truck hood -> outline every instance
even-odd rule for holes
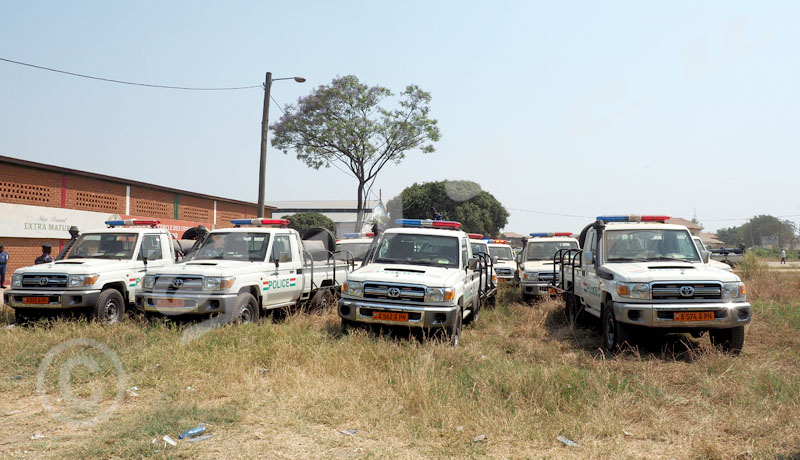
[[[45,264],[34,265],[18,269],[15,273],[23,274],[28,273],[79,274],[89,274],[99,272],[108,272],[118,270],[128,270],[141,267],[142,263],[138,261],[114,259],[68,259]]]
[[[252,273],[255,271],[265,271],[268,265],[264,262],[234,261],[226,260],[194,260],[163,268],[149,269],[146,272],[151,275],[172,275],[187,276],[191,275],[204,276],[234,276],[245,273]]]
[[[502,260],[504,261],[499,261],[493,265],[495,269],[496,268],[503,268],[510,269],[514,272],[517,268],[516,262],[512,261]]]
[[[657,261],[658,262],[606,263],[601,267],[614,274],[615,280],[626,282],[638,282],[645,283],[655,281],[679,281],[683,282],[698,281],[709,281],[732,282],[740,281],[739,277],[731,272],[711,267],[701,263]]]
[[[549,271],[553,271],[554,264],[553,261],[530,261],[524,262],[521,266],[523,271],[534,272]]]
[[[348,281],[365,282],[383,282],[416,284],[431,287],[452,287],[459,275],[460,269],[452,268],[435,267],[419,265],[389,264],[380,264],[372,263],[353,272],[348,275]]]

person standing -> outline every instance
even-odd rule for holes
[[[441,221],[443,218],[442,214],[437,211],[435,207],[430,207],[430,211],[432,219],[433,220]]]
[[[0,289],[5,288],[5,281],[6,269],[9,258],[9,254],[5,251],[4,246],[0,243]]]
[[[39,264],[43,264],[53,262],[53,259],[50,254],[51,254],[52,245],[48,244],[44,244],[42,247],[42,255],[36,258],[34,264],[38,265]]]
[[[781,260],[781,264],[786,264],[786,253],[785,249],[781,249],[781,254],[780,252]]]

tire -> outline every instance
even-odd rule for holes
[[[311,300],[309,306],[312,311],[318,311],[322,313],[325,313],[330,310],[334,300],[334,296],[329,289],[324,288],[317,291]]]
[[[709,336],[712,344],[721,350],[728,353],[735,354],[739,354],[743,348],[745,336],[744,325],[727,329],[715,329],[709,330]]]
[[[565,314],[567,321],[570,326],[576,326],[579,322],[582,310],[579,305],[579,301],[575,295],[567,292],[564,296],[565,308]]]
[[[452,325],[446,328],[447,339],[448,343],[452,346],[458,346],[460,339],[462,328],[463,311],[461,307],[459,307],[456,312],[454,320]]]
[[[522,295],[522,301],[525,303],[532,303],[534,298],[534,296],[523,292]]]
[[[347,333],[351,330],[356,328],[357,324],[353,321],[345,318],[341,318],[341,326],[342,332],[346,334]]]
[[[110,288],[103,291],[100,295],[95,306],[90,313],[93,320],[106,323],[111,324],[121,321],[124,316],[125,310],[125,303],[122,294],[116,289]]]
[[[613,303],[609,301],[603,308],[601,318],[601,337],[603,349],[610,353],[614,353],[618,352],[620,348],[628,339],[626,325],[617,321],[614,314]]]
[[[259,310],[257,301],[253,295],[249,293],[240,293],[236,298],[234,310],[234,321],[241,323],[252,323],[258,321]]]
[[[497,295],[494,295],[490,297],[487,302],[487,307],[490,308],[495,308],[497,304]]]

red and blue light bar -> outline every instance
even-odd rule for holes
[[[485,241],[490,244],[508,244],[508,242],[507,240],[499,239],[486,239]]]
[[[452,229],[459,229],[463,225],[459,222],[451,221],[432,220],[428,219],[424,220],[420,219],[397,219],[394,224],[406,227],[435,228]]]
[[[530,233],[529,235],[532,237],[571,237],[573,234],[570,232],[550,232],[548,233],[544,232],[542,233]]]
[[[342,236],[347,239],[358,238],[372,238],[376,235],[372,232],[369,232],[365,233],[346,233]]]
[[[105,221],[105,224],[110,227],[125,226],[149,226],[154,227],[159,224],[160,224],[160,220],[134,219],[127,219],[123,220],[113,220]]]
[[[621,215],[599,216],[595,220],[606,222],[659,222],[663,223],[670,219],[670,216],[656,215],[641,215],[631,214],[629,215]]]
[[[287,226],[291,221],[284,219],[262,219],[259,218],[255,219],[234,219],[230,221],[233,225],[277,225],[283,227]]]

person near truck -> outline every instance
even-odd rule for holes
[[[441,221],[444,219],[443,218],[442,214],[437,211],[435,207],[430,207],[430,211],[432,219],[433,220]]]
[[[785,249],[781,249],[780,258],[781,256],[781,264],[786,264],[786,253]]]
[[[52,245],[48,244],[44,244],[42,247],[42,255],[36,258],[34,263],[35,265],[48,263],[53,262],[53,258],[51,256]]]
[[[0,289],[5,288],[5,279],[6,269],[9,258],[9,253],[5,251],[4,246],[0,243]]]

